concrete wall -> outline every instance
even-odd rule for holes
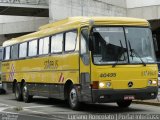
[[[4,37],[6,36],[2,35],[0,35],[0,46],[2,46],[2,43],[6,40],[8,39]]]
[[[149,6],[145,7],[131,8],[127,10],[127,16],[130,17],[143,18],[148,20],[155,19],[159,19],[160,17],[160,5],[156,6]]]
[[[142,7],[151,6],[155,6],[156,4],[156,6],[159,5],[160,5],[160,0],[126,0],[127,4],[127,8],[133,8]]]
[[[67,17],[74,16],[126,16],[127,14],[126,8],[126,4],[125,0],[90,0],[49,0],[49,10],[50,8],[49,14],[50,18],[50,22],[55,21],[61,19],[63,19]]]
[[[26,32],[30,32],[38,30],[39,26],[43,25],[48,23],[49,19],[45,17],[32,17],[16,16],[12,16],[0,15],[0,35],[5,34],[21,33]]]
[[[35,4],[38,5],[36,4],[40,5],[44,5],[48,4],[48,0],[0,0],[0,3],[4,3],[15,4],[27,4],[32,5],[30,4]]]
[[[148,19],[146,20],[156,19],[160,18],[160,0],[127,0],[127,16],[130,17],[134,17]]]
[[[126,8],[127,6],[126,0],[98,0],[112,5],[121,7]]]

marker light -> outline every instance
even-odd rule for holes
[[[106,85],[104,83],[100,82],[99,85],[100,88],[102,88]]]
[[[106,87],[108,87],[112,86],[111,85],[110,81],[109,83],[108,81],[106,85],[108,86]]]

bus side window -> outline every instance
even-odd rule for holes
[[[81,32],[81,55],[88,53],[88,29],[83,29]]]
[[[0,47],[0,61],[3,60],[3,48]]]
[[[29,49],[28,56],[33,57],[31,56],[36,56],[37,54],[37,40],[32,40],[34,41],[30,41],[29,44]]]
[[[74,51],[76,46],[77,30],[76,32],[76,30],[74,31],[66,32],[65,37],[65,51],[69,52],[70,51]]]
[[[39,41],[39,55],[48,54],[49,52],[49,37],[44,37],[46,38],[41,38]]]
[[[23,43],[22,42],[19,46],[19,58],[23,58],[27,56],[27,42]]]
[[[88,29],[82,29],[81,34],[81,44],[80,42],[81,47],[79,48],[81,48],[80,52],[81,54],[81,58],[83,62],[85,65],[89,65],[89,55],[88,42]]]
[[[61,53],[63,49],[63,34],[58,34],[51,37],[51,53]]]
[[[11,59],[18,59],[18,43],[17,45],[13,45],[11,48]]]
[[[9,60],[10,58],[10,47],[5,47],[4,52],[4,60]]]

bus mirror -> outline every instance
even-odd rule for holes
[[[94,20],[90,19],[92,20],[89,20],[89,51],[92,51],[93,50],[93,46],[92,39],[93,38],[92,29],[94,25]]]
[[[92,28],[92,27],[94,24],[94,20],[90,20],[89,23],[90,28]]]
[[[153,40],[155,51],[158,51],[158,46],[156,36],[157,35],[153,35]]]

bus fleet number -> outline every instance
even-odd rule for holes
[[[116,73],[103,73],[99,75],[101,76],[99,77],[116,77]]]

